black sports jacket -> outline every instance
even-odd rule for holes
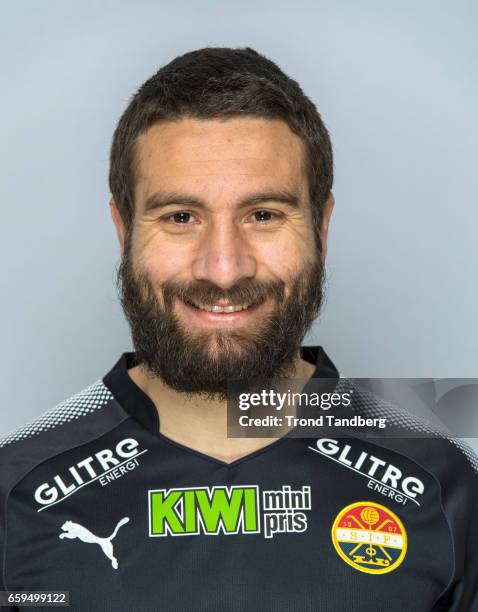
[[[131,379],[126,370],[136,365],[134,353],[124,353],[107,375],[0,442],[0,526],[2,590],[69,590],[71,611],[307,611],[478,612],[478,464],[474,455],[456,440],[438,439],[283,438],[229,465],[170,440],[160,433],[158,412],[150,399]],[[337,371],[321,347],[302,348],[302,357],[316,364],[315,377],[337,377]]]

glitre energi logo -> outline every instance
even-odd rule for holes
[[[355,448],[346,441],[329,438],[318,438],[314,447],[309,445],[309,449],[338,464],[350,471],[365,478],[367,488],[380,494],[403,506],[410,502],[418,507],[422,506],[419,500],[426,490],[423,481],[415,475],[408,474],[404,469],[364,450]]]
[[[141,449],[137,440],[133,438],[124,438],[117,442],[113,448],[102,448],[97,452],[93,453],[61,471],[39,485],[34,492],[34,499],[39,506],[38,513],[62,502],[85,487],[97,483],[104,487],[136,469],[140,465],[139,458],[149,449]]]

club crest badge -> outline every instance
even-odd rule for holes
[[[405,558],[407,547],[407,535],[404,525],[392,511],[377,503],[364,501],[351,504],[341,510],[336,517],[332,527],[332,541],[339,556],[348,564],[359,571],[371,574],[383,574],[396,570]]]

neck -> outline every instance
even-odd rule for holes
[[[238,459],[270,444],[288,432],[287,428],[278,430],[277,437],[259,438],[227,438],[227,409],[226,402],[204,400],[200,398],[188,397],[168,387],[161,379],[148,377],[144,366],[140,364],[128,370],[129,376],[152,400],[160,414],[160,433],[170,439],[192,449],[228,463]],[[315,369],[314,365],[302,359],[297,354],[294,364],[294,370],[290,378],[306,381],[311,377]]]

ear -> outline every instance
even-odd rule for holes
[[[124,223],[116,203],[112,197],[109,203],[110,207],[111,216],[115,226],[118,238],[120,245],[122,255],[124,251],[125,233],[125,228]]]
[[[322,257],[324,261],[327,254],[327,240],[329,228],[330,220],[334,206],[335,202],[334,196],[331,192],[324,205],[322,220],[322,224],[320,230],[320,235],[322,247]]]

